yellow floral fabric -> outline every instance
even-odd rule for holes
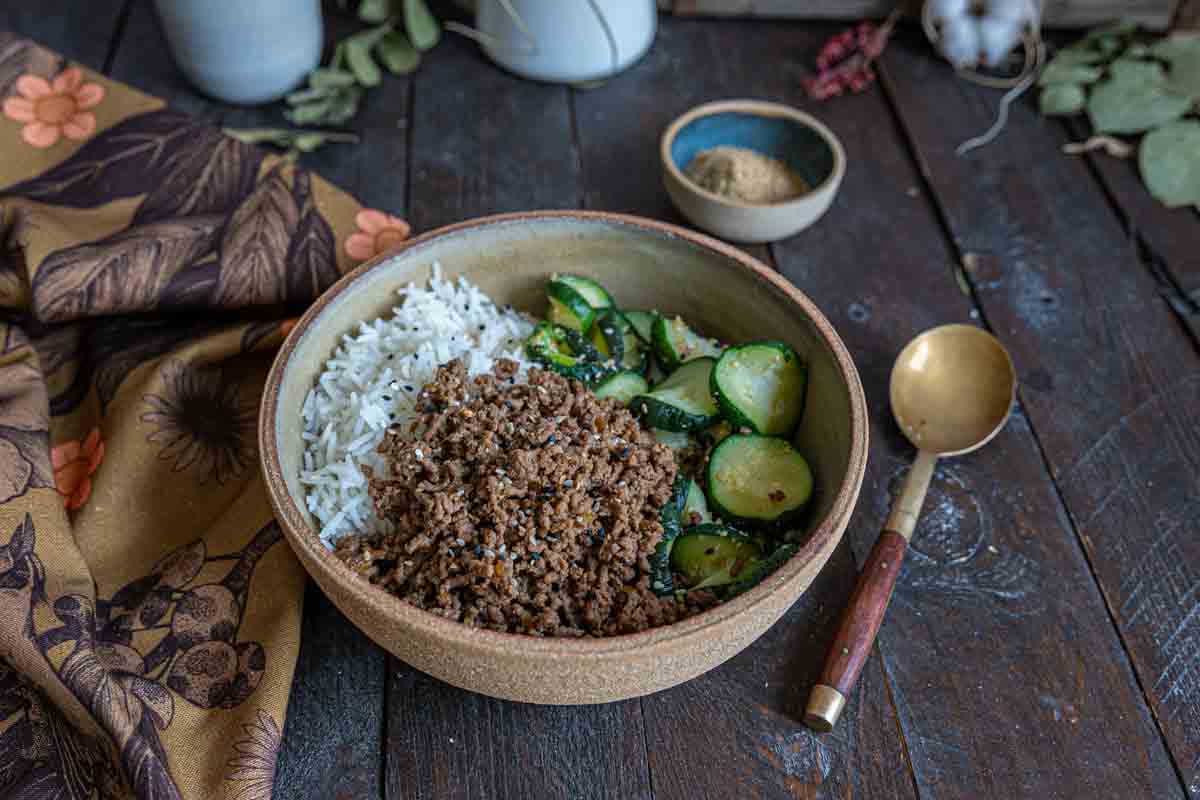
[[[264,374],[294,315],[349,267],[408,234],[404,221],[359,207],[348,195],[291,163],[225,136],[218,130],[165,108],[161,102],[73,65],[32,42],[0,32],[0,532],[0,798],[266,799],[271,796],[275,763],[298,646],[304,575],[273,520],[258,468],[255,427]]]

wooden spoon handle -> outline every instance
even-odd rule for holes
[[[905,537],[893,530],[884,530],[875,544],[854,589],[837,635],[826,660],[820,681],[810,695],[804,722],[815,730],[824,732],[832,729],[870,653],[891,597],[907,545]]]

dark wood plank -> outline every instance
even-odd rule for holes
[[[1160,292],[1200,337],[1200,214],[1193,208],[1167,209],[1150,195],[1138,174],[1136,160],[1120,160],[1097,153],[1086,156],[1115,205],[1130,237],[1135,237],[1142,246],[1139,256],[1157,276]],[[1090,134],[1083,121],[1073,120],[1068,128],[1073,138],[1083,140]]]
[[[841,611],[854,585],[855,569],[847,547],[843,547],[798,604],[760,640],[724,666],[685,685],[644,699],[653,784],[657,798],[738,797],[911,797],[913,788],[877,654],[871,660],[847,713],[833,735],[819,738],[800,725],[809,687],[815,683]],[[747,96],[790,101],[795,93],[794,61],[800,26],[728,21],[718,25],[663,18],[655,46],[640,65],[598,89],[576,93],[575,103],[588,207],[637,213],[681,223],[661,185],[657,140],[670,120],[694,104],[716,99]]]
[[[189,84],[172,59],[163,33],[159,24],[152,0],[131,0],[127,19],[113,56],[108,76],[167,101],[172,108],[217,124],[225,107],[218,101],[203,96]]]
[[[393,660],[389,692],[387,738],[387,795],[392,798],[650,798],[641,710],[638,701],[583,707],[546,707],[503,702],[458,690]],[[484,61],[470,43],[450,36],[429,55],[414,79],[410,218],[416,230],[424,230],[474,216],[508,210],[577,206],[580,190],[577,154],[572,144],[567,90],[518,80]]]
[[[1018,411],[1004,432],[981,452],[943,463],[937,472],[879,640],[921,795],[934,797],[1177,797],[1179,787],[1082,553],[1068,525],[1026,420]],[[886,395],[892,360],[909,338],[933,324],[972,321],[971,307],[954,282],[951,252],[883,96],[877,90],[814,108],[844,141],[849,166],[843,188],[826,218],[807,233],[774,247],[780,270],[821,304],[855,355],[872,409],[872,453],[852,537],[860,561],[868,554],[914,452],[891,421]],[[792,35],[787,45],[803,51],[806,40]],[[782,41],[777,50],[763,46],[763,58],[786,52]]]
[[[578,207],[581,180],[573,142],[565,87],[521,81],[487,62],[472,43],[451,34],[427,56],[416,76],[412,126],[411,221],[418,232],[484,214],[508,211]]]
[[[1200,526],[1200,446],[1195,421],[1200,415],[1200,358],[1143,265],[1084,163],[1056,155],[1066,136],[1061,124],[1041,119],[1028,103],[1014,108],[1008,132],[997,142],[963,159],[953,155],[955,145],[990,124],[997,96],[963,83],[913,39],[891,48],[885,59],[888,84],[989,323],[1012,350],[1023,380],[1020,396],[1106,600],[1188,791],[1200,794]],[[1088,741],[1087,772],[1112,794],[1132,780],[1149,789],[1124,794],[1161,797],[1176,795],[1145,717],[1134,710],[1131,689],[1114,680],[1124,671],[1118,652],[1080,648],[1079,625],[1097,625],[1100,613],[1086,601],[1093,588],[1083,577],[1069,578],[1059,567],[1050,587],[1073,607],[1061,610],[1073,623],[1055,646],[1059,689],[1046,695],[1071,701],[1080,722],[1103,720],[1094,735],[1119,743],[1108,768],[1095,757],[1094,740]],[[1028,547],[1060,538],[1022,509],[1012,521]],[[996,473],[995,493],[1032,493],[1006,469]],[[1044,714],[1024,716],[1025,737],[1049,731]],[[1020,682],[1034,698],[1046,690],[1028,674],[1022,653]],[[1082,709],[1076,697],[1096,698],[1109,712]],[[1079,676],[1072,695],[1060,680],[1071,672]],[[1113,677],[1108,683],[1086,675],[1102,670]]]
[[[40,0],[36,2],[9,2],[0,7],[0,30],[9,30],[31,39],[95,70],[102,71],[112,42],[117,35],[125,0],[104,0],[81,7],[79,3],[72,0]]]
[[[288,707],[275,784],[275,796],[283,798],[311,798],[315,800],[363,800],[382,797],[382,747],[384,700],[387,666],[385,653],[345,619],[311,580],[306,591],[300,651]]]

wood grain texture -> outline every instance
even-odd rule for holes
[[[126,3],[122,0],[109,0],[87,5],[86,10],[72,0],[38,0],[38,2],[6,2],[0,6],[0,29],[18,33],[94,70],[103,71],[111,44],[119,29],[122,13]]]
[[[1090,153],[1086,157],[1114,203],[1123,222],[1128,236],[1138,244],[1135,254],[1156,277],[1159,291],[1200,340],[1200,215],[1192,208],[1168,209],[1150,195],[1139,175],[1136,159],[1120,160],[1098,153]],[[1072,119],[1067,126],[1071,137],[1077,140],[1086,139],[1091,132],[1083,121]]]
[[[651,798],[640,703],[633,701],[599,706],[551,707],[518,704],[490,699],[449,686],[392,660],[388,708],[386,777],[388,798]],[[498,211],[577,206],[581,190],[577,151],[573,147],[566,88],[518,80],[483,60],[473,44],[448,36],[424,61],[414,80],[410,221],[418,231]]]
[[[275,797],[320,800],[366,800],[383,797],[381,761],[387,655],[343,617],[311,580],[306,591],[300,651],[288,707],[275,783]]]
[[[1060,123],[1041,119],[1027,103],[1015,106],[1007,135],[966,159],[954,156],[955,145],[991,124],[996,95],[961,82],[910,39],[890,48],[884,62],[887,82],[987,320],[1012,352],[1023,378],[1020,396],[1078,533],[1188,791],[1200,795],[1200,535],[1200,443],[1195,422],[1200,415],[1200,357],[1163,298],[1083,162],[1053,156],[1067,137]],[[1114,708],[1100,734],[1110,739],[1113,753],[1136,745],[1141,783],[1158,787],[1152,797],[1174,795],[1162,775],[1156,745],[1138,713]],[[1118,652],[1101,662],[1092,650],[1082,668],[1107,671],[1122,694],[1106,689],[1106,697],[1128,710]],[[1053,582],[1076,593],[1092,593],[1084,578],[1068,579],[1059,566]],[[1034,485],[1011,469],[999,472],[1009,489]],[[1113,787],[1134,776],[1124,770],[1098,785]],[[1059,670],[1073,662],[1058,646]],[[1042,524],[1034,522],[1039,541],[1048,539]],[[1085,610],[1074,596],[1071,617]],[[1099,687],[1081,679],[1076,687]],[[1080,724],[1092,714],[1079,710]],[[1089,621],[1100,613],[1088,606]]]
[[[819,737],[802,726],[804,706],[857,575],[847,548],[842,547],[796,606],[761,639],[727,664],[682,686],[644,699],[651,775],[657,798],[736,797],[912,797],[914,789],[876,653],[834,734]],[[723,22],[720,26],[663,17],[655,47],[636,67],[595,90],[573,93],[588,208],[638,213],[681,223],[662,186],[658,158],[658,139],[669,121],[696,103],[733,96],[789,100],[798,72],[792,43],[798,28],[751,22]],[[769,255],[766,247],[747,248],[754,255]],[[715,772],[721,780],[697,780]]]
[[[982,451],[945,462],[937,470],[878,641],[922,797],[1178,797],[1178,784],[1080,549],[1072,535],[1025,418],[1018,409],[1006,429]],[[953,279],[953,252],[938,231],[938,218],[880,91],[817,105],[792,94],[791,101],[820,115],[845,144],[849,168],[839,197],[820,224],[773,247],[780,270],[823,308],[854,353],[871,407],[872,451],[857,516],[847,534],[864,560],[913,459],[913,450],[890,419],[887,386],[894,357],[912,336],[937,324],[972,321],[971,307]],[[758,49],[763,59],[784,61],[789,53],[812,47],[826,32],[792,30],[765,37]]]
[[[844,696],[849,696],[874,646],[876,636],[887,610],[904,556],[907,544],[903,536],[893,531],[885,530],[877,540],[863,566],[826,659],[820,678],[820,683],[835,689]]]
[[[566,87],[522,81],[485,60],[474,44],[456,36],[446,36],[438,47],[426,55],[415,79],[412,128],[411,194],[413,201],[409,220],[417,232],[477,216],[506,211],[578,207],[581,192],[577,153],[573,147]]]

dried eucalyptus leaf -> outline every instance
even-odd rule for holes
[[[330,67],[314,69],[309,76],[309,85],[315,89],[336,89],[345,88],[355,85],[356,81],[354,74],[348,70]]]
[[[286,147],[289,131],[286,129],[267,128],[249,129],[237,129],[225,128],[224,133],[231,137],[248,144],[275,144]]]
[[[392,12],[390,0],[361,0],[358,9],[358,16],[361,21],[374,24],[382,23],[390,17]]]
[[[1048,86],[1042,90],[1039,99],[1039,109],[1043,115],[1066,115],[1078,113],[1083,110],[1086,104],[1086,94],[1083,88],[1077,84],[1059,83]]]
[[[1044,68],[1038,80],[1038,86],[1048,86],[1056,84],[1090,84],[1100,79],[1104,72],[1098,67],[1083,65],[1060,64],[1052,62]]]
[[[402,75],[410,73],[416,69],[420,61],[420,54],[404,34],[398,31],[392,31],[381,39],[376,46],[376,52],[380,60],[393,74]]]
[[[289,93],[284,100],[290,105],[300,105],[328,98],[332,96],[336,90],[329,88],[311,86],[308,88],[302,89]]]
[[[331,96],[316,101],[293,106],[284,112],[284,117],[290,122],[297,125],[329,124],[328,118],[335,101],[335,97]]]
[[[358,106],[362,96],[362,89],[356,86],[339,92],[327,112],[324,124],[329,125],[336,125],[344,123],[354,117],[358,110]]]
[[[441,25],[430,11],[424,0],[403,0],[403,16],[405,29],[412,44],[420,51],[429,50],[438,43],[441,33]]]
[[[1164,72],[1158,63],[1121,59],[1110,64],[1110,77],[1093,87],[1087,102],[1087,110],[1094,129],[1099,133],[1135,133],[1147,130],[1179,118],[1190,110],[1192,103],[1191,98],[1173,92],[1169,86]]]
[[[1168,81],[1174,90],[1194,98],[1200,98],[1200,34],[1174,34],[1154,44],[1150,49],[1151,54],[1169,63]]]
[[[1081,47],[1077,45],[1059,51],[1048,64],[1051,65],[1089,65],[1104,62],[1108,60],[1107,56],[1088,47]]]
[[[259,129],[225,129],[226,134],[241,141],[252,144],[269,144],[299,152],[310,152],[327,143],[333,142],[354,143],[358,141],[358,137],[352,134],[346,133],[297,129],[273,128],[261,128]]]
[[[346,58],[349,66],[357,81],[364,86],[371,87],[379,85],[382,79],[382,74],[378,66],[374,61],[371,55],[369,46],[360,41],[347,41]]]
[[[1144,182],[1153,196],[1168,207],[1173,208],[1189,205],[1200,205],[1200,120],[1180,120],[1162,126],[1150,132],[1143,138],[1139,150],[1139,166]]]

